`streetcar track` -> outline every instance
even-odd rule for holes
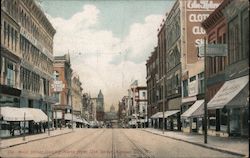
[[[133,144],[134,147],[136,148],[135,151],[139,151],[141,155],[140,154],[140,158],[154,158],[153,154],[152,156],[148,151],[150,151],[144,148],[139,145],[138,145],[123,132],[125,131],[120,132],[124,134],[122,135],[126,135],[125,136],[130,143]]]
[[[115,142],[114,131],[112,127],[112,158],[116,158],[117,156],[115,143],[113,142]]]
[[[56,151],[51,154],[48,155],[44,158],[48,158],[51,157],[56,154],[61,152],[62,151],[66,150],[67,148],[72,147],[72,146],[77,144],[81,142],[85,139],[88,138],[88,137],[93,135],[99,132],[98,130],[97,132],[91,133],[86,136],[85,136],[74,142],[69,144],[69,145],[66,146]],[[95,137],[94,138],[98,137],[100,135],[105,131],[103,129],[102,132]]]

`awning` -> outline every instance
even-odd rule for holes
[[[164,114],[164,118],[166,118],[175,114],[181,111],[179,110],[171,110],[169,111],[165,111]],[[163,118],[163,112],[159,117],[159,118]]]
[[[31,113],[33,115],[33,119],[31,119],[35,121],[33,122],[46,122],[48,121],[48,117],[41,109],[31,108],[21,108],[19,109],[23,109],[27,112],[25,113]],[[50,117],[49,120],[50,121],[51,121]]]
[[[203,112],[202,110],[204,106],[204,100],[197,100],[190,108],[181,115],[181,118],[185,118],[194,117],[195,114],[195,118],[197,116],[200,116],[204,114],[204,110]]]
[[[208,109],[220,109],[222,108],[230,102],[235,98],[237,99],[236,97],[239,93],[243,93],[241,92],[244,88],[248,88],[247,85],[249,82],[249,76],[245,76],[243,77],[237,78],[232,80],[226,81],[220,89],[215,95],[209,102],[208,105]],[[245,102],[247,102],[247,99],[249,96],[249,95],[242,98],[246,100]],[[235,106],[245,106],[243,105],[239,105],[239,104]]]
[[[56,119],[62,119],[62,111],[57,111],[53,113],[53,118]]]
[[[89,125],[90,125],[83,117],[82,120],[83,118],[83,123]]]
[[[8,107],[0,107],[0,117],[4,119],[2,120],[9,121],[24,121],[24,116],[26,121],[27,119],[28,121],[33,120],[33,116],[32,114],[27,112],[23,109],[22,108]]]
[[[159,118],[160,115],[162,115],[162,112],[159,112],[155,113],[155,114],[150,117],[152,118]]]
[[[83,120],[79,117],[78,117],[75,115],[73,115],[73,121],[76,122],[83,123]],[[72,114],[68,113],[67,112],[64,116],[65,120],[70,120],[71,122],[72,118]]]
[[[25,118],[25,120],[29,121],[34,120],[36,122],[46,122],[48,121],[48,117],[47,116],[41,109],[31,108],[24,108],[6,107],[0,107],[0,116],[4,119],[2,120],[9,121],[24,121],[24,116]]]

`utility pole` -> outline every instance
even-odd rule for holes
[[[204,95],[204,143],[207,144],[207,101],[206,97],[207,95],[206,96],[207,86],[207,80],[206,65],[206,52],[207,54],[206,50],[206,46],[207,48],[206,43],[206,39],[204,36],[204,92],[205,90]]]

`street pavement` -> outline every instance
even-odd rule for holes
[[[104,128],[100,129],[76,129],[72,132],[44,139],[40,139],[36,141],[32,141],[27,143],[14,146],[3,149],[1,149],[0,156],[3,157],[26,157],[24,158],[33,157],[70,157],[93,158],[160,158],[185,157],[189,158],[202,157],[208,158],[213,157],[223,157],[228,158],[235,157],[239,157],[239,156],[213,150],[192,144],[185,142],[158,135],[145,131],[137,129],[109,129]]]
[[[146,128],[144,129],[140,129],[154,134],[155,134],[168,137],[177,140],[179,140],[190,143],[209,148],[234,154],[240,155],[243,156],[248,156],[249,154],[249,142],[247,138],[228,137],[224,137],[208,136],[207,139],[207,144],[204,144],[204,135],[198,134],[193,134],[181,132],[173,131],[163,131],[159,129],[150,128]]]

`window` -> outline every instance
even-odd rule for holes
[[[184,97],[188,96],[188,80],[184,80],[183,83],[183,95]]]
[[[7,24],[4,20],[4,45],[6,42],[8,29],[7,31]]]
[[[215,130],[216,128],[216,119],[215,114],[216,116],[216,110],[212,110],[208,111],[208,128],[211,129]]]
[[[195,81],[196,80],[196,76],[194,76],[190,78],[190,82]]]
[[[7,65],[7,85],[11,87],[15,86],[14,85],[15,77],[14,65],[12,63],[8,62]]]
[[[243,59],[247,57],[248,60],[249,54],[249,41],[250,43],[249,38],[249,18],[248,11],[246,11],[245,15],[244,13],[245,17],[243,20],[243,26],[242,24],[243,28],[243,38],[242,36],[243,40],[242,38],[243,42],[242,42],[243,44]]]
[[[205,92],[204,88],[205,90],[204,76],[204,72],[203,72],[199,74],[198,75],[198,93],[201,94]]]
[[[14,30],[15,29],[11,28],[11,49],[13,49],[14,41]]]
[[[7,45],[9,48],[10,38],[10,25],[8,25],[7,28],[8,28],[7,33],[7,38],[8,36],[7,41]]]

